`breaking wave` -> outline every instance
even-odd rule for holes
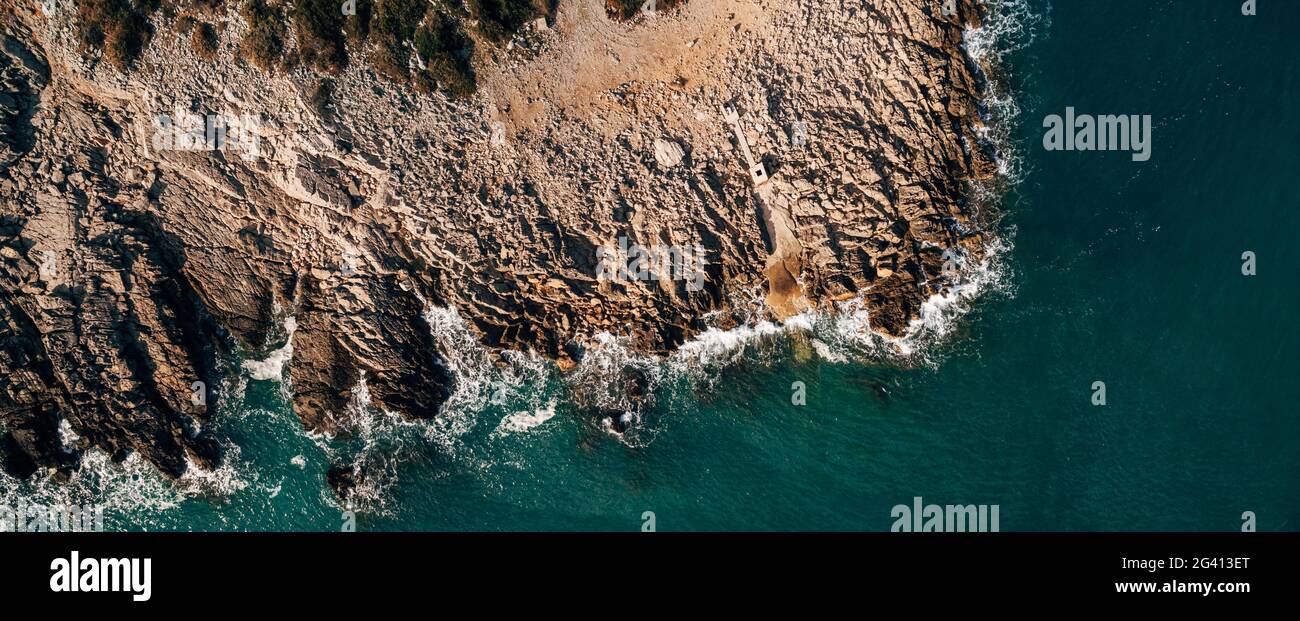
[[[522,411],[516,412],[504,418],[493,433],[498,434],[514,433],[527,431],[548,421],[554,417],[556,412],[556,400],[551,400],[545,407],[532,411]]]
[[[981,123],[974,128],[977,135],[995,150],[999,176],[990,183],[976,184],[972,193],[977,201],[986,203],[997,200],[1006,188],[1021,181],[1025,175],[1023,155],[1016,149],[1012,134],[1015,122],[1021,111],[1018,102],[1004,82],[1004,63],[1008,56],[1031,45],[1050,24],[1050,14],[1037,13],[1029,5],[1028,0],[989,0],[986,4],[987,11],[978,27],[966,29],[963,33],[963,47],[985,89],[984,97],[980,103]]]
[[[476,427],[484,411],[493,408],[513,408],[537,411],[546,408],[545,388],[557,381],[557,370],[552,363],[534,352],[506,350],[497,354],[483,345],[454,308],[443,308],[426,304],[425,318],[442,359],[442,363],[454,379],[452,392],[435,423],[430,428],[429,435],[449,449],[454,449],[455,439],[465,435]]]
[[[343,508],[366,511],[379,515],[391,515],[387,501],[388,491],[398,480],[397,469],[414,440],[421,433],[420,422],[406,419],[386,410],[373,407],[363,371],[352,391],[352,397],[343,420],[349,437],[342,444],[328,441],[318,442],[333,462],[349,463],[358,476]]]
[[[663,359],[635,350],[627,340],[604,332],[589,338],[581,364],[570,375],[569,385],[596,388],[601,397],[594,404],[601,409],[634,412],[635,406],[618,381],[633,369],[649,386],[650,399],[659,386],[679,380],[696,385],[712,385],[721,370],[732,365],[776,362],[788,356],[792,348],[805,342],[817,356],[829,363],[867,363],[890,362],[911,366],[938,364],[937,348],[958,327],[960,318],[970,310],[972,302],[986,294],[1008,291],[1010,280],[1003,257],[1008,247],[997,239],[985,247],[982,260],[973,265],[959,265],[962,280],[927,299],[902,336],[890,336],[872,328],[870,315],[861,298],[840,302],[833,311],[809,311],[778,322],[764,320],[727,329],[707,328]]]
[[[1006,56],[1027,47],[1035,42],[1042,31],[1050,25],[1050,15],[1037,13],[1029,5],[1028,0],[985,0],[987,10],[978,28],[968,28],[964,34],[964,46],[969,57],[977,64],[985,66],[989,63],[1002,63]]]
[[[251,379],[263,381],[279,381],[283,379],[284,371],[293,355],[293,337],[297,327],[296,318],[291,315],[284,317],[283,328],[286,334],[284,345],[269,353],[263,360],[246,360],[242,363],[242,367],[248,374]]]
[[[225,498],[241,490],[248,484],[235,472],[240,449],[230,443],[224,447],[227,457],[216,471],[205,471],[190,463],[185,473],[177,479],[169,480],[137,453],[133,453],[120,463],[113,463],[105,452],[93,448],[82,455],[80,467],[65,481],[58,481],[48,472],[39,472],[22,481],[0,472],[0,506],[14,508],[20,505],[54,507],[92,507],[103,511],[105,531],[144,530],[165,524],[165,520],[155,520],[165,512],[192,498]]]
[[[472,466],[474,471],[487,471],[494,465],[484,446],[510,435],[529,433],[556,415],[558,401],[549,397],[560,373],[553,363],[532,352],[496,351],[483,345],[455,309],[425,304],[424,316],[440,360],[452,378],[453,387],[438,416],[430,420],[414,420],[372,405],[364,373],[352,391],[353,398],[340,422],[341,437],[312,436],[333,462],[350,465],[357,477],[344,508],[381,516],[392,515],[396,508],[390,504],[390,491],[397,482],[403,465],[415,461],[427,461],[435,456]],[[338,503],[331,495],[326,501]],[[511,413],[502,419],[500,412]]]

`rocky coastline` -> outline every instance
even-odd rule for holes
[[[220,463],[220,442],[205,429],[227,361],[288,353],[283,380],[306,430],[328,433],[344,430],[354,389],[363,378],[371,404],[413,418],[435,418],[455,383],[423,316],[429,307],[454,308],[488,348],[534,351],[568,369],[581,361],[587,340],[600,332],[625,336],[643,352],[668,353],[709,327],[731,328],[757,312],[773,320],[859,298],[880,333],[901,336],[929,297],[945,290],[984,249],[983,221],[968,188],[997,169],[979,130],[980,81],[962,47],[964,29],[978,25],[980,5],[962,0],[950,16],[938,0],[689,0],[657,13],[616,15],[604,0],[562,0],[512,33],[484,35],[479,14],[450,12],[473,46],[451,50],[472,67],[473,95],[435,71],[427,89],[385,79],[364,52],[383,42],[349,42],[346,66],[263,69],[239,56],[251,27],[236,1],[204,0],[200,44],[177,27],[188,12],[154,13],[149,40],[125,72],[78,41],[75,13],[20,0],[0,8],[0,417],[0,467],[18,478],[43,470],[69,477],[87,450],[100,449],[118,459],[137,452],[169,477]],[[343,494],[360,475],[340,466],[327,479]],[[416,47],[409,60],[414,77],[435,64]],[[286,54],[303,45],[288,37]]]

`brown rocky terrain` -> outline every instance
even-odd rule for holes
[[[126,73],[78,43],[70,15],[22,0],[0,7],[0,424],[5,471],[23,476],[44,467],[68,474],[91,446],[119,457],[136,450],[169,476],[219,461],[218,443],[203,431],[222,361],[233,356],[256,359],[292,340],[286,375],[295,410],[309,430],[334,431],[362,374],[374,405],[412,417],[434,417],[453,384],[422,314],[429,305],[454,308],[490,348],[534,349],[567,368],[580,360],[587,337],[603,332],[628,336],[642,350],[666,353],[707,327],[754,313],[750,300],[766,299],[762,312],[777,318],[861,297],[877,331],[900,336],[928,297],[946,287],[945,250],[978,256],[983,242],[967,183],[992,174],[992,159],[977,137],[979,84],[960,46],[963,28],[979,19],[976,5],[959,1],[957,15],[943,16],[938,0],[691,0],[671,10],[612,22],[604,0],[560,0],[553,19],[529,23],[505,45],[476,40],[472,60],[478,92],[458,99],[386,81],[358,53],[321,88],[323,74],[306,66],[269,74],[236,55],[248,25],[236,7],[211,2],[215,51],[173,28],[176,18],[156,13],[152,38]],[[681,280],[599,280],[598,251],[623,239],[645,247],[701,248],[706,256],[702,288]],[[186,144],[167,129],[193,117],[227,139]],[[767,173],[756,185],[741,145]],[[59,440],[61,422],[80,435],[72,447]]]

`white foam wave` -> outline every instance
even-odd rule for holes
[[[969,57],[977,63],[999,62],[1007,55],[1031,45],[1037,38],[1039,32],[1050,25],[1050,15],[1038,13],[1030,6],[1028,0],[986,0],[987,12],[978,27],[966,29],[963,33],[963,44]]]
[[[454,307],[444,308],[426,303],[424,315],[444,366],[453,378],[452,393],[442,407],[440,414],[429,428],[428,435],[450,450],[454,450],[457,440],[475,428],[482,412],[490,408],[505,408],[520,404],[534,411],[543,408],[544,389],[556,375],[554,365],[534,352],[505,351],[495,352],[481,343]]]
[[[635,415],[636,406],[628,389],[628,381],[641,385],[654,385],[659,381],[662,370],[656,357],[639,350],[633,345],[628,337],[617,336],[607,332],[602,332],[587,338],[579,338],[583,343],[583,354],[577,367],[566,376],[566,383],[582,405],[610,412],[619,411]]]
[[[811,342],[815,352],[825,361],[836,364],[840,364],[848,362],[848,358],[842,354],[835,351],[826,343],[819,339],[813,338]]]
[[[809,330],[813,328],[812,315],[805,313],[789,318],[783,322],[761,321],[752,325],[744,325],[727,330],[710,328],[681,346],[670,356],[674,363],[698,366],[714,366],[720,364],[726,365],[741,360],[755,342],[800,330]]]
[[[238,459],[238,448],[232,445],[225,447],[227,455],[224,465],[213,472],[203,471],[192,463],[181,477],[173,481],[167,479],[137,453],[131,453],[122,463],[113,463],[105,452],[94,448],[83,454],[80,467],[67,481],[59,482],[49,472],[41,471],[24,480],[18,480],[0,472],[0,505],[14,507],[21,503],[28,505],[96,507],[103,510],[105,530],[147,530],[158,524],[153,519],[192,497],[226,497],[242,489],[247,484],[239,478],[233,465]]]
[[[940,292],[932,295],[921,305],[918,318],[911,320],[903,336],[892,336],[874,329],[869,312],[861,297],[842,302],[832,311],[809,311],[778,322],[763,321],[726,330],[710,328],[683,345],[666,360],[675,375],[700,380],[715,376],[718,369],[737,363],[761,361],[767,353],[788,345],[790,336],[800,334],[810,335],[812,347],[822,359],[833,363],[891,361],[915,364],[933,363],[932,348],[950,335],[976,298],[989,291],[1006,291],[1010,283],[1003,258],[1007,248],[1000,240],[986,246],[983,258],[978,264],[960,267],[960,280]]]
[[[30,505],[61,506],[89,506],[103,509],[106,530],[120,530],[128,527],[126,520],[144,510],[156,512],[175,507],[182,498],[154,468],[137,455],[132,453],[122,464],[114,464],[103,451],[95,449],[83,455],[80,468],[65,482],[56,481],[48,472],[40,471],[25,480],[18,480],[0,472],[0,504],[11,507],[17,506],[21,502]]]
[[[1050,24],[1050,15],[1037,13],[1026,0],[989,0],[986,4],[988,10],[978,28],[967,28],[963,33],[963,48],[986,84],[986,91],[981,102],[982,123],[974,128],[978,137],[994,147],[999,180],[992,188],[974,187],[975,199],[982,201],[990,200],[1002,186],[1019,182],[1024,176],[1024,158],[1016,148],[1012,136],[1015,120],[1021,112],[1018,102],[999,81],[999,68],[1007,56],[1032,44]]]
[[[534,428],[550,420],[555,416],[557,403],[553,398],[544,407],[531,411],[521,411],[513,413],[503,419],[493,434],[503,434],[525,432]]]
[[[172,485],[183,497],[200,496],[215,498],[230,497],[246,488],[250,481],[243,479],[244,474],[254,480],[258,477],[256,471],[250,468],[242,468],[240,447],[226,440],[222,447],[223,456],[220,465],[214,470],[206,470],[187,459],[187,469]]]
[[[261,360],[247,360],[243,362],[242,366],[251,379],[262,381],[279,381],[283,379],[285,369],[292,357],[293,351],[293,337],[297,327],[296,318],[291,315],[284,319],[283,328],[286,334],[286,339],[284,345],[273,351]]]
[[[352,389],[352,397],[341,423],[351,442],[340,446],[330,443],[328,438],[317,437],[318,443],[334,461],[345,451],[348,455],[345,463],[351,464],[356,477],[356,485],[348,494],[344,509],[365,511],[380,515],[391,515],[387,502],[388,491],[397,481],[396,465],[407,447],[407,438],[422,433],[419,424],[388,411],[373,407],[363,370],[357,383]]]
[[[70,450],[81,437],[73,429],[69,420],[65,418],[61,418],[58,427],[58,434],[62,445],[66,450]]]

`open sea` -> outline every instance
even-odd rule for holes
[[[444,419],[413,423],[367,408],[362,389],[357,402],[359,425],[347,440],[305,435],[277,381],[257,380],[266,368],[233,366],[214,425],[230,441],[223,469],[167,482],[134,459],[119,467],[94,454],[72,483],[0,480],[4,502],[99,504],[112,530],[373,530],[639,530],[652,519],[656,530],[890,530],[892,506],[913,503],[999,505],[1002,531],[1235,531],[1252,511],[1260,531],[1300,530],[1300,214],[1300,1],[1258,0],[1258,16],[1243,16],[1236,0],[999,0],[984,28],[967,34],[968,50],[999,84],[987,102],[989,132],[1002,154],[1001,190],[982,208],[999,216],[994,256],[954,296],[933,300],[911,338],[890,344],[864,331],[870,317],[846,307],[837,318],[805,316],[787,323],[705,334],[666,361],[638,357],[611,338],[571,376],[530,355],[510,355],[498,366],[477,346],[454,311],[430,309],[428,316],[459,382]],[[1135,163],[1126,152],[1046,151],[1043,119],[1068,107],[1080,114],[1152,115],[1151,159]],[[629,364],[652,377],[653,399],[625,438],[592,421],[569,399],[571,384],[595,390]],[[347,514],[324,482],[331,463],[361,463],[372,475]],[[1243,252],[1254,252],[1256,275],[1243,275]],[[1105,405],[1095,405],[1095,382],[1105,383]]]

